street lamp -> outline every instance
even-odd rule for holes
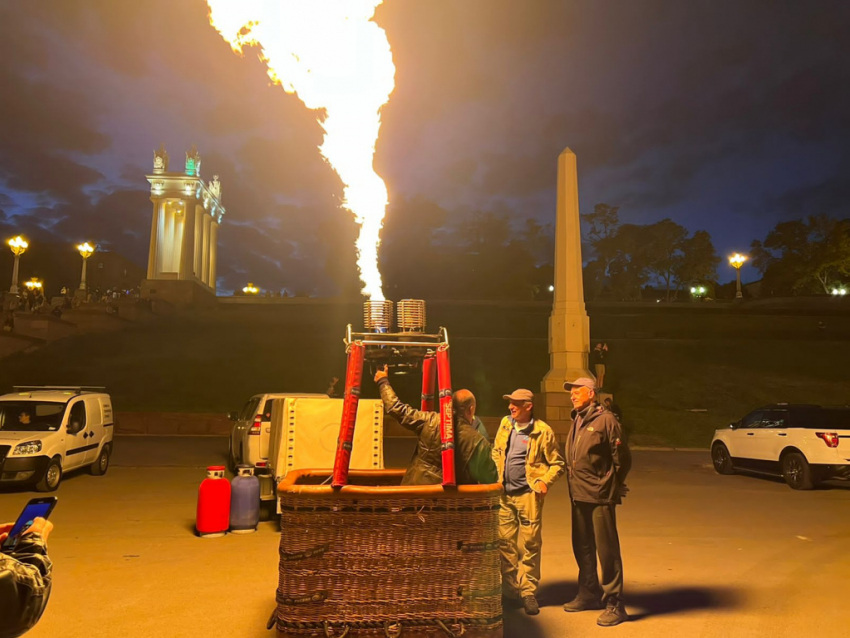
[[[32,277],[29,281],[25,282],[25,286],[32,291],[39,290],[43,290],[43,282],[35,277]]]
[[[254,295],[259,293],[259,289],[252,284],[254,283],[248,283],[248,285],[242,289],[244,294],[249,295]]]
[[[95,248],[87,242],[85,242],[76,247],[83,259],[81,278],[79,290],[85,292],[87,288],[86,279],[86,269],[87,259],[95,252]]]
[[[740,271],[741,267],[749,257],[736,253],[729,258],[729,262],[736,270],[737,289],[736,290],[736,299],[742,299],[743,295],[742,295]]]
[[[831,292],[832,295],[837,297],[844,296],[848,293],[846,288],[842,286],[843,287],[833,288]]]
[[[18,284],[17,286],[19,267],[19,260],[21,255],[25,252],[28,247],[28,243],[21,235],[7,241],[7,243],[15,256],[10,293],[17,294],[18,292]]]

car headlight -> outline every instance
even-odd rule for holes
[[[42,447],[42,442],[39,440],[32,440],[34,441],[29,441],[16,445],[13,451],[13,455],[28,455],[35,454],[41,451]]]

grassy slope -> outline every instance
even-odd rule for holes
[[[250,394],[263,391],[324,392],[331,375],[343,376],[345,363],[342,340],[345,323],[357,320],[357,310],[350,307],[306,306],[283,309],[223,309],[192,316],[169,318],[152,325],[135,325],[123,332],[84,335],[55,343],[34,353],[15,355],[0,361],[0,390],[16,384],[106,384],[119,411],[224,412],[238,408]],[[779,401],[842,404],[850,401],[850,388],[844,366],[850,354],[850,341],[793,340],[785,339],[608,339],[611,349],[608,379],[636,444],[706,445],[715,427],[722,427],[758,405]],[[503,413],[502,394],[521,386],[536,390],[549,365],[546,344],[546,310],[472,307],[460,309],[438,309],[440,317],[451,330],[453,387],[470,387],[478,395],[481,414],[496,415]],[[412,376],[395,380],[401,395],[411,401],[418,401],[418,380]],[[377,395],[370,381],[364,383],[364,397]],[[770,336],[770,317],[764,317],[764,336]],[[705,412],[688,412],[692,408],[709,410]]]

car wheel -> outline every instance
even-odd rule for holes
[[[89,468],[90,473],[96,476],[100,476],[105,474],[109,466],[110,454],[109,445],[104,445],[99,455],[93,464]]]
[[[809,490],[813,488],[815,484],[812,470],[808,462],[802,454],[796,452],[792,452],[785,455],[782,459],[782,471],[785,482],[792,488],[798,490]]]
[[[58,488],[62,478],[62,469],[60,460],[58,458],[54,458],[49,463],[42,478],[36,484],[36,490],[40,492],[50,492],[54,491]]]
[[[718,474],[729,475],[736,473],[732,464],[730,455],[728,449],[724,443],[718,442],[713,445],[711,452],[712,459],[714,468]]]
[[[260,503],[259,520],[265,522],[274,520],[277,515],[276,508],[277,510],[277,500],[276,498],[272,500],[261,501]]]

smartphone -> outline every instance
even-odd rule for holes
[[[32,524],[35,518],[39,517],[47,519],[57,503],[57,497],[42,497],[30,500],[24,508],[2,545],[2,551],[13,550],[16,546],[21,536]]]

